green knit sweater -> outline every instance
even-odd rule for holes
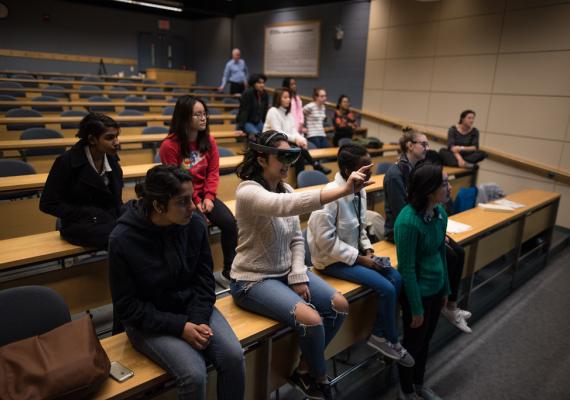
[[[435,217],[429,221],[424,220],[424,214],[418,212],[409,204],[402,209],[396,220],[394,231],[394,237],[397,249],[398,269],[402,277],[406,296],[410,304],[413,315],[423,315],[422,297],[432,296],[438,293],[450,294],[446,260],[445,238],[447,223],[447,214],[442,206],[437,206]]]

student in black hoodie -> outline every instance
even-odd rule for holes
[[[60,233],[62,237],[69,242],[76,245],[106,249],[109,235],[113,229],[121,211],[122,201],[123,173],[118,161],[117,153],[119,149],[119,126],[113,119],[103,114],[90,113],[81,120],[77,136],[80,140],[74,146],[56,159],[49,173],[40,201],[40,210],[61,219]]]
[[[217,370],[217,398],[223,400],[243,399],[244,393],[244,360],[241,345],[225,318],[214,306],[215,299],[211,252],[209,247],[205,220],[196,212],[192,199],[193,189],[190,175],[177,167],[160,165],[148,170],[144,184],[137,184],[136,191],[139,199],[127,202],[125,212],[118,221],[109,241],[110,284],[116,318],[122,323],[133,346],[161,366],[177,379],[179,399],[206,399],[206,362],[210,361]]]

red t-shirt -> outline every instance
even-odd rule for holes
[[[214,138],[210,136],[211,149],[206,153],[199,153],[196,140],[189,143],[189,156],[183,159],[181,154],[179,141],[171,133],[162,143],[160,147],[159,153],[161,161],[164,165],[176,165],[187,170],[191,173],[194,188],[193,199],[196,204],[206,199],[215,200],[219,181],[219,155],[217,145]]]

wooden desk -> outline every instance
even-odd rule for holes
[[[77,138],[56,138],[54,139],[15,140],[10,140],[0,141],[0,150],[12,150],[33,149],[63,147],[70,147],[77,143]],[[152,143],[161,142],[166,136],[166,134],[147,134],[145,135],[134,135],[124,136],[122,134],[119,138],[121,144],[146,143]],[[242,131],[211,131],[210,134],[217,139],[235,139],[246,136]]]
[[[72,77],[79,78],[90,77],[108,80],[130,80],[133,82],[142,82],[143,78],[138,76],[127,76],[123,77],[112,75],[100,75],[90,74],[72,73],[50,72],[33,72],[22,70],[0,70],[0,73],[9,75],[18,74],[24,74],[31,75],[37,77],[43,77],[47,76],[58,77],[64,76],[65,77]]]
[[[29,83],[36,84],[40,86],[43,85],[73,85],[75,88],[83,85],[93,85],[107,87],[114,87],[119,86],[127,88],[152,88],[175,89],[202,90],[206,90],[217,91],[217,87],[213,86],[193,85],[179,84],[173,85],[161,83],[152,84],[150,83],[143,83],[142,80],[136,82],[134,81],[130,83],[102,81],[104,82],[95,82],[75,80],[62,81],[58,80],[42,79],[34,79],[0,78],[0,82],[15,82],[24,84]]]
[[[84,118],[80,116],[63,117],[61,116],[43,116],[41,117],[6,117],[0,118],[0,125],[15,124],[50,124],[73,123],[78,123]],[[153,114],[137,116],[116,116],[112,118],[118,122],[131,122],[170,121],[173,117],[169,115]],[[236,116],[232,114],[214,114],[209,116],[209,120],[235,121]]]
[[[122,99],[111,99],[111,102],[90,102],[86,100],[73,100],[59,99],[58,97],[58,101],[35,101],[28,99],[11,101],[9,100],[4,100],[0,101],[0,106],[4,107],[23,108],[30,108],[34,106],[57,107],[62,107],[63,109],[82,108],[87,108],[95,106],[118,107],[122,108],[129,107],[153,107],[155,108],[174,107],[175,103],[164,101],[150,100],[142,102],[127,102]],[[239,109],[239,104],[234,103],[212,102],[207,104],[208,108]]]

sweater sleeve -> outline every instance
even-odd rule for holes
[[[355,263],[358,256],[358,249],[341,240],[337,233],[336,220],[338,205],[337,200],[328,204],[321,210],[316,211],[311,214],[308,224],[308,228],[310,232],[311,244],[315,250],[315,255],[326,255],[338,261],[351,266]]]
[[[205,225],[205,221],[203,221],[203,234],[200,251],[196,265],[195,282],[193,288],[196,294],[193,299],[188,305],[187,309],[188,313],[188,320],[195,324],[208,324],[213,310],[213,306],[215,302],[215,282],[213,272],[213,262],[210,248],[207,237],[207,229]],[[196,238],[192,238],[194,241]]]
[[[444,288],[446,295],[451,294],[447,262],[447,252],[445,238],[441,247],[441,254],[442,262],[444,270]],[[440,206],[440,211],[443,218],[443,224],[442,222],[444,233],[444,237],[445,237],[448,219],[448,217],[444,209],[444,207]]]
[[[180,152],[180,147],[176,141],[169,139],[165,139],[162,143],[159,150],[160,160],[163,165],[179,165],[180,161],[179,162]]]
[[[274,107],[272,107],[268,110],[263,128],[264,132],[268,130],[274,130],[278,131],[283,132],[283,128],[280,123],[279,120],[277,113],[277,109]]]
[[[402,278],[405,294],[409,302],[411,309],[413,315],[423,315],[424,312],[421,298],[421,294],[416,275],[416,249],[419,238],[417,228],[409,224],[403,223],[396,225],[394,238],[396,243],[398,266],[398,270]]]
[[[320,199],[321,188],[303,192],[277,193],[268,191],[255,181],[245,181],[240,184],[236,192],[236,208],[240,208],[241,215],[251,215],[269,217],[283,217],[300,215],[309,213],[317,209],[321,208]]]
[[[288,277],[288,284],[291,285],[310,281],[307,274],[307,268],[304,261],[305,257],[305,244],[300,225],[299,219],[295,218],[294,236],[292,238],[290,246],[292,257],[292,267]]]
[[[110,287],[114,309],[122,322],[140,329],[146,332],[168,334],[179,337],[183,332],[184,326],[188,319],[186,315],[167,312],[158,310],[152,303],[143,301],[137,296],[137,291],[135,283],[130,271],[127,253],[123,251],[119,243],[115,240],[111,239],[109,245],[109,265]]]
[[[211,139],[211,147],[208,162],[207,169],[207,173],[204,185],[204,198],[209,199],[213,201],[217,195],[217,190],[219,183],[220,178],[219,171],[219,154],[217,145],[212,136]]]

